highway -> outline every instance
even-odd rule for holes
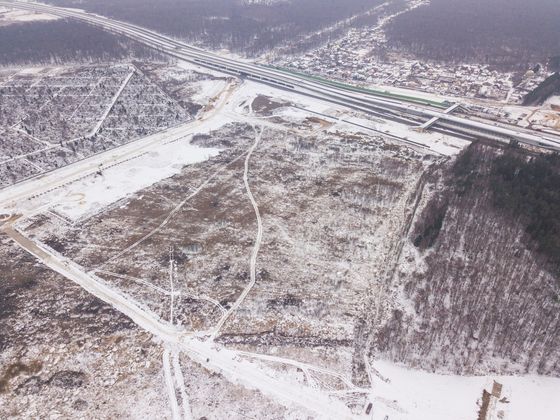
[[[0,1],[0,5],[32,11],[47,13],[66,18],[76,19],[114,33],[123,35],[170,56],[213,70],[247,79],[357,110],[379,117],[398,121],[416,127],[427,127],[463,138],[481,138],[506,143],[514,140],[520,143],[549,150],[560,151],[560,136],[496,122],[472,118],[465,114],[446,112],[452,104],[443,102],[439,103],[426,99],[395,95],[391,97],[388,93],[361,90],[333,82],[263,66],[245,61],[231,59],[193,47],[187,44],[136,25],[119,21],[79,10],[57,7],[35,3],[27,3],[16,1]]]

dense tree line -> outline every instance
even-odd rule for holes
[[[559,72],[560,70],[560,55],[558,55],[550,58],[548,63],[549,67],[550,70],[553,71]]]
[[[388,27],[388,39],[391,46],[396,49],[404,49],[423,58],[452,62],[475,61],[510,69],[525,68],[530,64],[536,62],[543,62],[560,55],[560,2],[553,0],[432,0],[428,6],[421,7],[397,17]]]
[[[526,231],[531,239],[536,243],[536,249],[545,256],[551,265],[553,271],[560,277],[560,157],[556,154],[539,155],[528,160],[521,154],[510,152],[494,159],[490,179],[496,207],[516,217],[521,216],[526,222]]]
[[[100,29],[78,22],[70,20],[58,20],[54,21],[21,23],[0,27],[0,65],[6,65],[35,63],[50,64],[70,62],[92,62],[123,59],[133,57],[159,57],[158,53],[124,37],[114,35]]]
[[[490,192],[495,209],[506,218],[510,218],[522,220],[528,235],[527,246],[538,251],[550,262],[552,271],[560,278],[560,155],[545,153],[530,157],[521,149],[514,145],[501,154],[491,159],[487,165],[481,163],[480,148],[472,146],[463,151],[455,163],[451,172],[450,187],[456,194],[463,195],[475,188]],[[426,215],[428,219],[439,212],[432,212]],[[434,201],[439,202],[441,197]]]
[[[365,12],[384,1],[380,0],[300,0],[293,2],[279,2],[268,4],[243,2],[235,0],[160,0],[156,2],[149,0],[89,0],[85,1],[69,0],[51,0],[50,2],[58,5],[83,8],[90,11],[132,22],[166,33],[184,38],[192,42],[199,42],[212,48],[220,48],[225,47],[237,52],[244,52],[248,54],[260,54],[302,35],[312,33],[352,16]]]
[[[430,182],[432,194],[415,222],[415,227],[404,250],[405,257],[396,274],[393,286],[401,289],[407,303],[395,309],[376,335],[375,345],[378,355],[409,365],[427,369],[468,374],[532,372],[560,376],[560,286],[559,280],[560,241],[560,158],[556,155],[531,156],[515,146],[505,151],[475,143],[461,154],[452,165],[442,167]],[[419,259],[422,263],[409,264]]]

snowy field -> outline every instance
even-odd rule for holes
[[[487,420],[497,420],[501,418],[508,420],[526,420],[530,419],[549,420],[556,420],[560,411],[560,401],[557,397],[560,389],[560,379],[537,376],[527,376],[521,377],[503,376],[466,377],[441,375],[408,369],[388,362],[379,361],[372,364],[389,382],[375,378],[373,389],[374,401],[373,420],[384,420],[386,415],[391,420],[476,420],[483,389],[491,391],[494,380],[503,385],[502,397],[506,398],[508,402],[498,402],[493,414]],[[499,411],[503,411],[504,417],[499,417]]]
[[[206,102],[220,94],[225,88],[227,84],[225,80],[204,80],[194,84],[194,86],[197,91],[197,93],[192,96],[192,100],[199,102]]]
[[[560,378],[495,376],[467,377],[429,373],[378,360],[358,352],[368,344],[357,340],[354,329],[361,309],[382,295],[378,283],[406,231],[407,208],[416,196],[425,167],[460,152],[469,143],[439,133],[422,133],[401,124],[381,120],[323,102],[247,81],[236,84],[221,80],[196,82],[197,100],[212,100],[194,121],[179,125],[0,191],[0,215],[13,239],[48,266],[132,318],[139,328],[151,332],[162,351],[152,356],[162,361],[160,391],[169,401],[173,418],[203,418],[250,418],[416,420],[476,420],[485,390],[490,391],[495,380],[504,386],[499,399],[493,400],[486,420],[556,419],[560,408]],[[236,407],[243,405],[243,412],[230,413],[231,405],[220,401],[211,406],[209,399],[224,396],[214,386],[219,379],[228,390],[244,391],[232,397]],[[150,231],[149,206],[170,216]],[[179,315],[188,321],[197,311],[205,317],[204,322],[178,322]],[[10,214],[23,216],[13,225],[20,233],[11,230]],[[194,364],[202,371],[197,377],[186,367]],[[177,262],[170,257],[170,249],[177,250]],[[208,167],[194,165],[209,160]],[[144,236],[138,241],[138,226]],[[135,217],[130,208],[140,209]]]
[[[9,9],[4,7],[0,7],[0,26],[15,23],[27,22],[40,21],[46,21],[55,20],[59,17],[43,13],[35,13],[22,10]]]
[[[545,105],[552,105],[560,107],[560,96],[552,96],[545,101]]]
[[[157,182],[180,172],[185,165],[201,162],[219,153],[219,149],[205,148],[189,144],[190,135],[184,139],[180,139],[172,143],[167,143],[155,150],[147,152],[131,160],[102,171],[100,175],[73,183],[58,194],[53,196],[54,200],[64,198],[56,196],[61,194],[72,197],[80,197],[77,201],[67,201],[55,207],[61,214],[74,221],[94,214],[111,204]]]

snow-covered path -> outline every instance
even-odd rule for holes
[[[140,304],[127,297],[103,283],[101,279],[85,272],[84,268],[68,259],[42,244],[34,242],[15,229],[11,224],[7,223],[1,229],[22,248],[34,256],[46,266],[77,284],[93,295],[112,306],[119,311],[133,320],[136,324],[164,341],[171,342],[177,342],[181,334],[179,330],[171,325],[163,322],[152,313],[142,308]]]
[[[95,126],[92,130],[87,136],[92,137],[96,135],[107,118],[109,114],[114,107],[119,98],[126,87],[134,75],[136,71],[131,71],[126,77],[105,111]]]
[[[229,318],[238,308],[255,285],[256,281],[256,265],[258,253],[261,245],[263,233],[263,225],[259,209],[256,201],[252,193],[249,183],[249,165],[250,159],[262,138],[264,130],[262,127],[260,131],[255,130],[255,140],[248,152],[245,161],[243,178],[245,187],[255,213],[257,224],[257,233],[255,242],[250,259],[250,281],[238,298],[228,311],[219,321],[215,327],[211,338],[214,339],[224,324]]]
[[[282,357],[264,354],[253,353],[239,350],[235,352],[239,355],[244,356],[250,359],[252,358],[266,361],[294,366],[303,370],[304,371],[313,371],[338,379],[348,387],[352,392],[360,392],[367,393],[371,390],[357,387],[352,383],[350,379],[339,373],[328,369],[302,362]]]
[[[181,420],[179,405],[176,396],[176,391],[174,382],[174,377],[172,371],[170,360],[170,350],[166,348],[163,353],[163,369],[166,386],[171,408],[172,418],[174,420]]]
[[[41,243],[32,241],[15,229],[11,223],[6,222],[1,229],[22,248],[37,258],[48,267],[84,288],[88,292],[112,306],[133,320],[137,325],[160,339],[165,343],[187,353],[195,361],[212,371],[220,373],[233,383],[240,383],[251,389],[255,389],[272,398],[286,404],[296,404],[318,414],[320,418],[331,419],[347,419],[356,418],[345,404],[324,392],[310,387],[289,382],[270,376],[254,363],[240,358],[238,352],[226,349],[210,340],[203,340],[191,336],[168,323],[163,321],[129,297],[103,283],[100,279],[88,273],[82,267]]]
[[[179,352],[175,350],[172,355],[172,359],[175,381],[180,393],[182,402],[181,406],[183,413],[183,419],[188,420],[192,420],[192,415],[187,393],[186,390],[185,381],[180,363]]]

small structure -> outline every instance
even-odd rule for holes
[[[478,420],[487,420],[495,417],[491,416],[494,411],[501,397],[502,391],[502,385],[494,380],[491,393],[485,389],[483,390],[482,403],[478,415]]]

